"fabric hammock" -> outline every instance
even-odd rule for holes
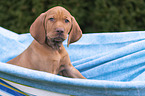
[[[52,92],[61,93],[70,95],[85,96],[145,96],[145,31],[124,32],[114,33],[99,33],[83,34],[83,37],[77,42],[70,45],[68,49],[67,44],[65,40],[64,45],[69,55],[72,63],[81,73],[81,74],[88,79],[81,79],[69,78],[45,72],[33,70],[13,65],[5,63],[15,57],[25,50],[29,46],[33,39],[29,33],[25,34],[17,34],[5,29],[0,26],[0,77],[2,81],[0,81],[0,92],[12,94],[2,87],[7,83],[3,81],[7,81],[30,87]],[[16,90],[20,91],[23,95],[22,91],[24,92],[24,96],[28,93],[32,95],[31,91],[25,92],[22,90],[16,89],[12,86],[8,85],[12,87]],[[33,94],[34,96],[38,94]]]

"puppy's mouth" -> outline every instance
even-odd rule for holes
[[[63,42],[65,39],[61,37],[55,37],[55,39],[54,37],[52,41],[55,42],[60,43],[58,42]]]
[[[65,39],[62,37],[58,37],[60,36],[52,38],[47,37],[46,42],[47,45],[50,46],[55,49],[59,49],[61,47],[62,43]]]

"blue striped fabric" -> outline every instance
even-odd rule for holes
[[[29,96],[27,94],[16,88],[12,86],[4,81],[0,79],[0,92],[0,96],[2,95],[3,96],[3,94],[1,94],[2,91],[4,93],[10,95],[14,96],[12,95],[17,96]]]

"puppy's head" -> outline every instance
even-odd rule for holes
[[[41,14],[34,22],[31,26],[30,28],[30,32],[32,36],[33,36],[35,40],[39,42],[41,44],[42,44],[48,43],[49,46],[49,43],[61,43],[66,39],[67,39],[67,35],[69,34],[68,42],[68,46],[71,42],[72,43],[80,39],[82,35],[82,32],[78,24],[75,19],[65,8],[58,6],[50,9],[46,12]]]

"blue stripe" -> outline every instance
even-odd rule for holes
[[[12,86],[4,81],[0,79],[0,82],[4,84],[13,88],[17,90],[20,90]]]
[[[0,84],[0,89],[10,94],[17,96],[27,96],[16,91],[6,87],[7,86],[4,86]],[[17,90],[21,92],[23,91],[21,91],[18,89],[14,87],[0,79],[0,82],[4,84]],[[24,93],[25,92],[23,92],[23,93]]]
[[[18,92],[8,88],[0,84],[0,89],[10,94],[17,96],[27,96],[25,95],[24,95]]]

